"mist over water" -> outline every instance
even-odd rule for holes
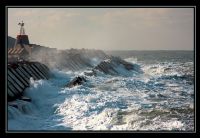
[[[22,108],[17,109],[10,106],[8,108],[8,130],[62,130],[66,131],[77,130],[135,130],[160,131],[164,130],[179,131],[194,131],[194,73],[193,52],[179,52],[165,51],[165,53],[160,54],[157,52],[148,53],[144,52],[136,53],[132,52],[124,54],[112,53],[113,55],[121,56],[122,58],[138,67],[131,71],[127,72],[120,68],[118,69],[119,75],[113,76],[99,72],[98,71],[97,76],[88,76],[84,75],[83,71],[77,71],[75,72],[55,69],[51,71],[51,79],[47,80],[39,80],[37,81],[31,80],[31,86],[25,90],[25,95],[32,98],[32,102],[28,103],[24,101],[18,101]],[[78,75],[82,75],[86,78],[87,82],[82,85],[70,88],[64,87],[68,82]],[[100,61],[94,58],[93,64]]]

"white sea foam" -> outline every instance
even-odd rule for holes
[[[97,58],[93,58],[89,61],[91,61],[91,65],[96,66],[102,61],[101,59]]]
[[[135,64],[139,63],[137,62],[137,58],[133,57],[128,58],[124,59],[128,62]]]
[[[193,122],[185,123],[191,115],[187,111],[193,109],[193,97],[190,95],[194,93],[193,85],[185,83],[183,86],[182,81],[163,78],[163,76],[171,74],[163,70],[167,68],[171,68],[171,64],[161,64],[159,65],[143,65],[141,66],[144,73],[135,74],[132,72],[126,73],[120,66],[117,70],[126,76],[114,76],[108,75],[98,72],[96,76],[87,76],[87,82],[82,85],[69,88],[63,87],[72,79],[78,75],[85,75],[81,72],[65,72],[57,70],[52,70],[52,78],[48,80],[39,80],[37,81],[31,80],[31,86],[25,90],[25,96],[31,97],[32,101],[31,103],[18,100],[17,102],[21,105],[18,109],[10,106],[8,108],[8,126],[9,130],[187,130],[193,130],[192,123]],[[172,72],[182,74],[182,72],[178,72],[176,69],[172,68]],[[173,110],[174,108],[179,110]]]

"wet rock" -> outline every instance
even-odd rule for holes
[[[84,77],[78,76],[79,77],[75,77],[71,82],[66,85],[66,87],[70,87],[70,88],[77,85],[82,85],[85,81],[86,83],[86,79]]]
[[[70,49],[68,50],[60,50],[56,52],[51,56],[49,57],[53,57],[55,58],[50,58],[46,61],[50,64],[47,64],[52,68],[58,68],[73,71],[84,70],[89,68],[93,68],[96,64],[94,65],[92,58],[93,59],[97,59],[100,61],[107,59],[108,55],[106,55],[103,51],[99,50],[80,49]]]
[[[114,56],[110,57],[109,59],[103,61],[97,65],[94,69],[98,70],[105,73],[105,74],[116,75],[120,74],[121,69],[122,70],[125,70],[130,71],[128,70],[133,70],[134,68],[133,64],[130,63],[118,57],[112,57]]]

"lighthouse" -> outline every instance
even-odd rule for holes
[[[17,24],[20,26],[20,31],[18,35],[17,36],[15,44],[15,48],[18,44],[19,45],[23,47],[25,45],[29,45],[29,40],[28,35],[25,34],[25,30],[23,21],[20,23]]]
[[[19,34],[17,34],[16,40],[13,48],[8,49],[8,60],[11,61],[25,60],[29,60],[31,56],[31,52],[32,46],[29,42],[28,34],[27,36],[25,33],[24,23],[23,21],[17,24],[21,27],[20,28]]]

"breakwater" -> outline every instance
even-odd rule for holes
[[[45,65],[41,63],[37,62],[22,61],[24,62],[20,62],[8,63],[7,70],[7,98],[8,102],[11,101],[18,99],[26,100],[23,97],[23,93],[26,88],[29,87],[31,77],[32,78],[35,80],[44,79],[49,79],[49,68]]]

